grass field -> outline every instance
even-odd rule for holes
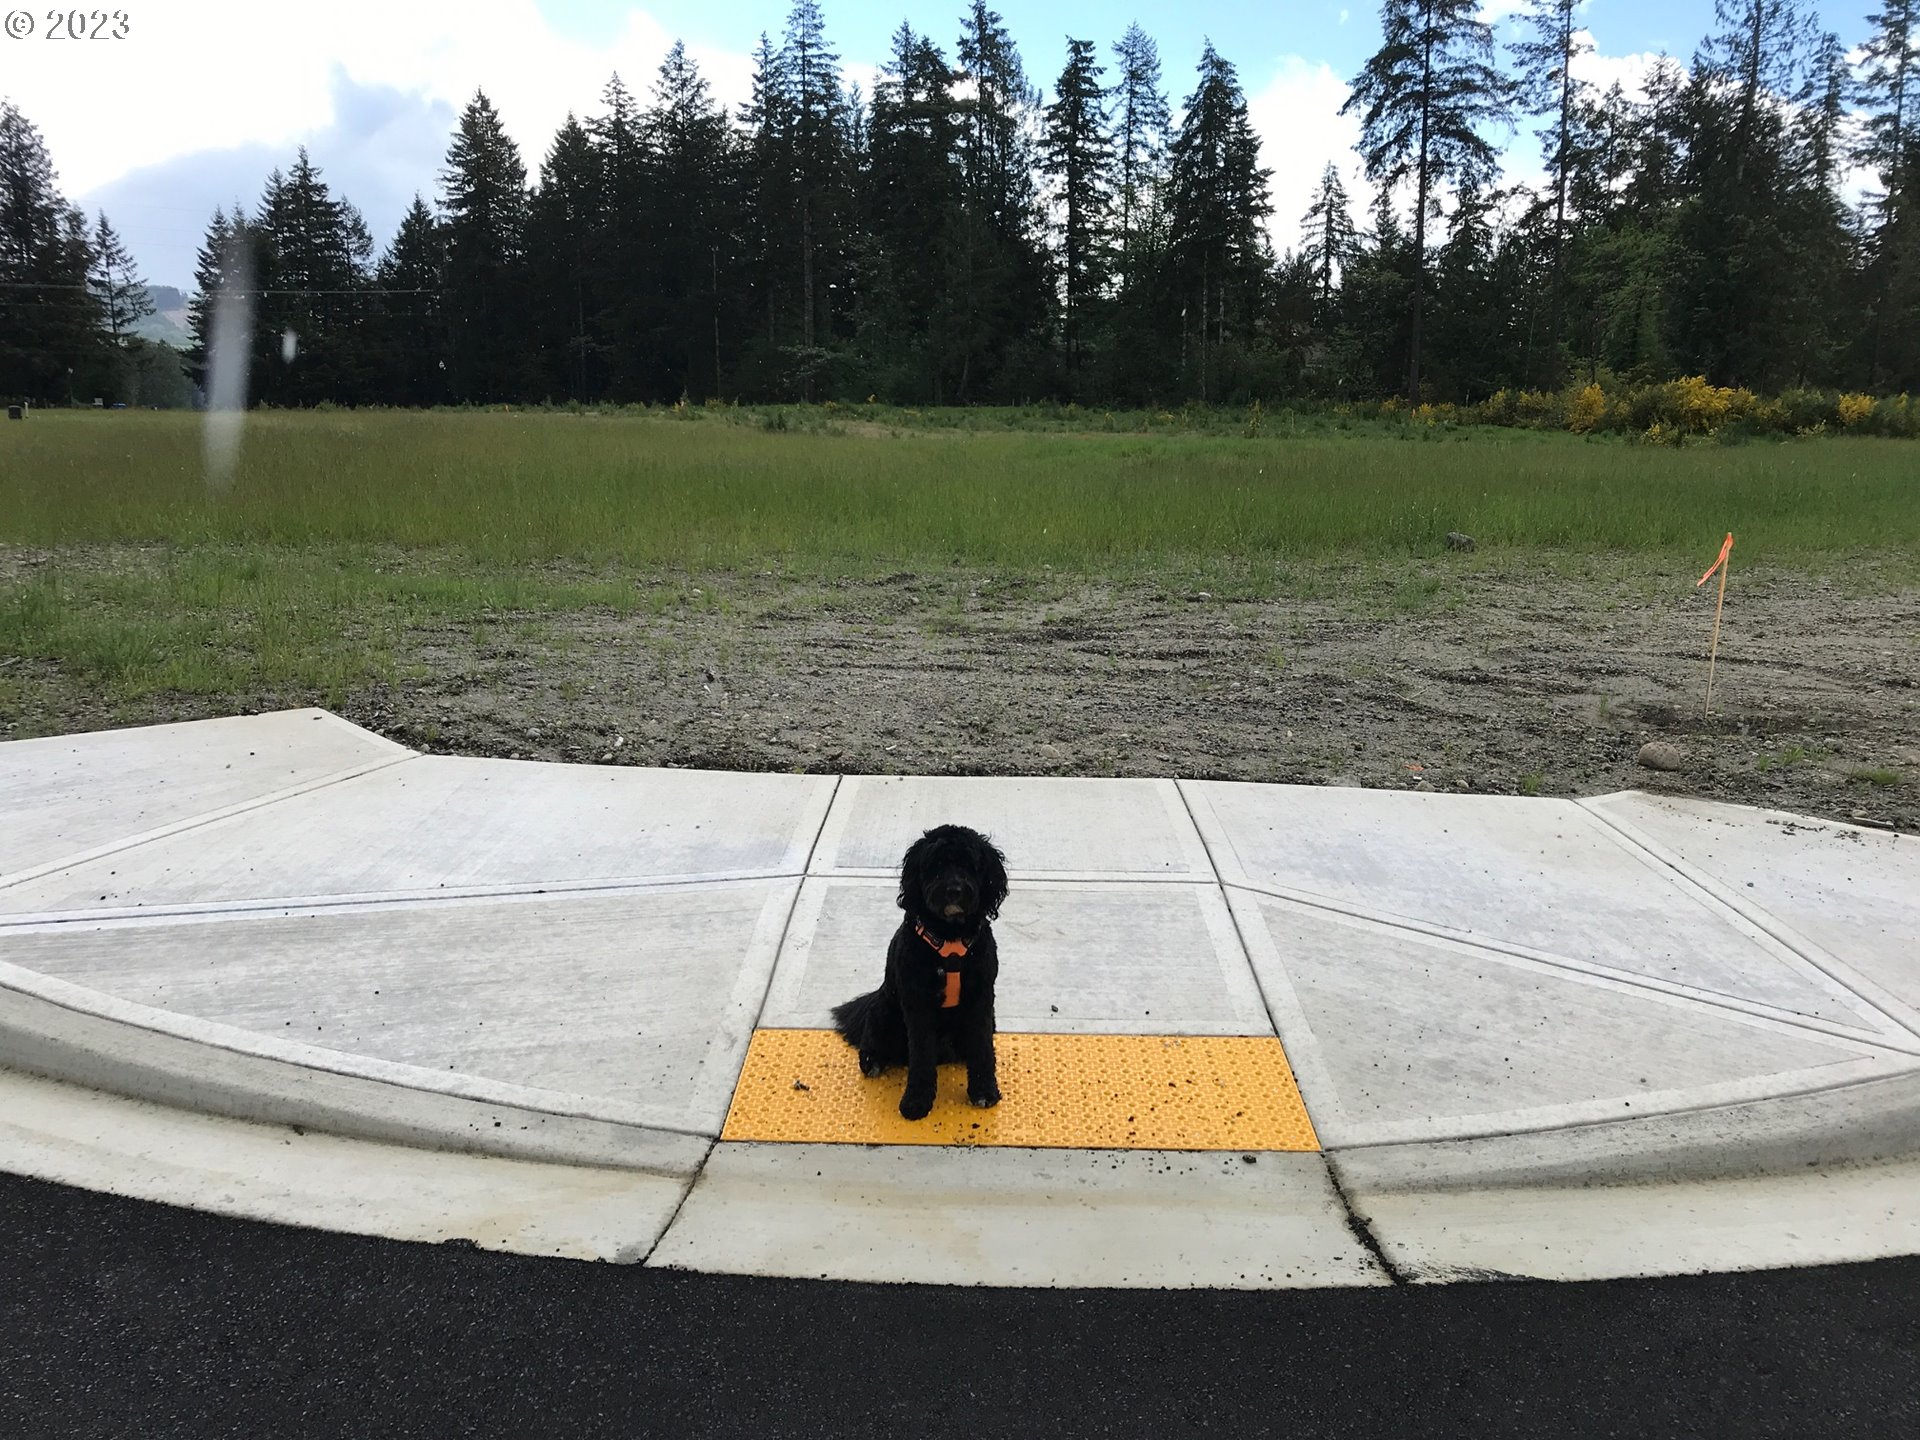
[[[231,487],[208,487],[197,416],[44,411],[0,430],[0,737],[320,703],[426,748],[559,759],[867,771],[1216,775],[1566,793],[1644,782],[1630,766],[1640,737],[1662,733],[1710,750],[1693,793],[1912,813],[1920,639],[1920,446],[1858,437],[1665,448],[1539,432],[1269,414],[1254,435],[1240,415],[1122,417],[793,408],[620,414],[323,412],[250,415]],[[1728,529],[1737,535],[1719,715],[1702,722],[1695,690],[1709,594],[1692,587]],[[1452,529],[1477,538],[1472,554],[1444,547]]]
[[[250,416],[240,468],[228,493],[214,493],[203,481],[196,416],[146,413],[44,413],[0,433],[0,540],[29,546],[118,543],[446,547],[492,565],[559,560],[689,568],[973,565],[1123,574],[1141,567],[1250,569],[1249,584],[1270,561],[1340,554],[1387,556],[1438,553],[1447,530],[1467,531],[1488,547],[1710,555],[1720,533],[1738,531],[1743,555],[1778,563],[1820,564],[1845,553],[1920,549],[1920,450],[1897,440],[1836,439],[1675,450],[1525,432],[1380,426],[1296,438],[890,431],[869,421],[846,433],[771,432],[690,412],[690,420],[539,413],[273,413]]]

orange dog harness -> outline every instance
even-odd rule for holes
[[[955,939],[943,942],[935,939],[917,919],[915,925],[916,931],[942,959],[962,959],[967,955],[969,947],[967,942]],[[954,1008],[959,1004],[961,985],[961,970],[956,964],[944,970],[945,988],[940,1008]]]

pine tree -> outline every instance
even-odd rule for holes
[[[1258,146],[1235,68],[1206,43],[1199,65],[1196,90],[1186,101],[1183,122],[1170,147],[1167,192],[1167,285],[1180,307],[1183,364],[1203,402],[1216,398],[1222,387],[1214,383],[1214,365],[1230,337],[1250,341],[1270,263],[1261,226],[1271,209],[1267,185],[1270,172],[1258,166]]]
[[[212,360],[217,316],[223,295],[247,307],[248,321],[239,331],[247,334],[252,328],[251,314],[259,299],[255,260],[257,237],[241,205],[236,202],[229,213],[216,208],[196,260],[196,289],[189,301],[189,321],[193,342],[186,356],[189,373],[210,404],[213,390]],[[249,405],[257,398],[255,354],[249,354],[240,395]]]
[[[1375,193],[1368,233],[1360,237],[1356,252],[1343,277],[1339,300],[1340,313],[1331,355],[1331,387],[1337,394],[1355,390],[1365,394],[1393,393],[1403,381],[1409,339],[1412,245],[1398,218],[1389,186],[1380,186]]]
[[[1113,149],[1100,79],[1103,69],[1097,62],[1093,42],[1068,38],[1068,61],[1055,86],[1056,100],[1045,112],[1046,126],[1041,156],[1041,169],[1055,181],[1059,216],[1058,268],[1061,278],[1062,334],[1068,379],[1079,375],[1086,316],[1104,290],[1109,269]]]
[[[450,383],[453,399],[469,402],[494,402],[519,398],[527,368],[525,234],[527,197],[525,170],[518,151],[484,93],[478,92],[463,113],[442,174],[441,210],[445,213],[447,256],[444,304],[451,340]]]
[[[190,346],[186,354],[188,368],[196,384],[205,389],[210,360],[213,303],[225,280],[225,265],[230,249],[235,220],[230,220],[224,209],[215,208],[196,258],[194,289],[188,300]]]
[[[1434,257],[1433,276],[1430,383],[1441,398],[1470,404],[1504,385],[1509,361],[1515,349],[1510,332],[1514,305],[1527,297],[1504,285],[1495,265],[1503,256],[1510,267],[1516,259],[1512,245],[1499,246],[1494,229],[1494,213],[1499,197],[1491,191],[1465,187],[1448,219],[1448,236]]]
[[[600,180],[598,233],[588,253],[585,285],[584,350],[590,358],[588,383],[595,395],[626,401],[658,398],[651,391],[652,364],[641,340],[653,324],[656,311],[651,279],[657,264],[653,249],[653,170],[640,106],[616,72],[601,93],[605,113],[585,123],[595,149]],[[605,373],[595,381],[591,361],[597,359]]]
[[[371,243],[364,222],[350,202],[334,198],[303,146],[289,174],[273,173],[252,226],[258,298],[255,327],[259,399],[275,403],[307,405],[324,400],[352,402],[362,398],[365,381],[360,358]]]
[[[1920,161],[1920,0],[1880,0],[1881,9],[1868,18],[1874,31],[1861,46],[1856,94],[1863,107],[1863,122],[1854,154],[1855,161],[1876,171],[1882,188],[1874,203],[1881,218],[1886,219],[1913,183],[1913,166]]]
[[[71,401],[77,384],[96,384],[108,355],[101,339],[101,304],[87,282],[96,262],[83,216],[60,194],[50,156],[36,127],[11,103],[0,99],[0,395],[23,397],[38,404]]]
[[[535,386],[537,393],[593,399],[605,384],[597,328],[589,330],[588,314],[598,315],[596,250],[605,228],[605,184],[600,155],[586,130],[570,112],[555,138],[528,201],[527,238],[531,303],[530,332]]]
[[[656,282],[663,303],[651,346],[661,368],[656,384],[664,395],[718,396],[723,382],[722,333],[723,329],[722,266],[730,280],[737,255],[737,170],[733,136],[723,113],[682,45],[676,42],[659,70],[653,109],[643,118],[654,166]]]
[[[846,182],[846,103],[837,68],[839,56],[828,48],[824,20],[816,0],[796,0],[788,18],[781,51],[788,129],[784,157],[791,168],[797,209],[791,220],[797,242],[799,319],[798,343],[790,347],[791,375],[802,399],[811,400],[826,375],[835,320],[834,293],[845,279],[848,205]]]
[[[869,256],[862,330],[862,345],[876,369],[875,384],[898,400],[944,404],[960,370],[952,364],[962,185],[958,157],[960,114],[952,91],[953,69],[938,45],[903,22],[892,38],[891,54],[876,83],[868,128],[866,206]]]
[[[1920,172],[1920,0],[1880,0],[1880,9],[1868,19],[1874,30],[1861,48],[1856,94],[1863,108],[1863,122],[1853,159],[1873,172],[1880,188],[1869,200],[1871,227],[1864,242],[1865,260],[1860,284],[1867,308],[1865,374],[1868,385],[1904,389],[1920,387],[1920,267],[1920,192],[1915,185]]]
[[[139,276],[135,262],[104,212],[99,212],[93,239],[95,256],[94,269],[90,279],[106,329],[116,347],[124,349],[139,321],[155,314],[155,308],[146,284]]]
[[[1787,123],[1788,109],[1810,99],[1806,49],[1811,34],[1794,0],[1715,0],[1721,28],[1698,50],[1683,100],[1686,133],[1681,181],[1687,196],[1674,217],[1678,251],[1676,359],[1717,383],[1776,388],[1794,378],[1805,288],[1812,280],[1797,260],[1800,197],[1789,194],[1802,184]]]
[[[744,278],[755,329],[750,348],[749,388],[763,393],[778,382],[775,377],[783,316],[788,312],[792,287],[787,278],[793,267],[788,262],[788,226],[794,207],[794,188],[788,151],[792,126],[789,98],[790,86],[782,55],[763,31],[755,50],[751,98],[737,118],[744,129],[746,182],[743,194],[742,226]]]
[[[1118,227],[1116,264],[1120,289],[1126,291],[1136,277],[1164,175],[1166,147],[1172,130],[1156,43],[1136,24],[1131,25],[1113,49],[1119,72],[1113,90],[1115,197]]]
[[[1497,170],[1497,154],[1480,132],[1483,126],[1507,120],[1512,88],[1494,68],[1491,30],[1478,16],[1478,0],[1382,0],[1383,43],[1357,78],[1341,112],[1362,111],[1362,150],[1370,180],[1395,186],[1411,178],[1415,187],[1413,259],[1407,394],[1411,403],[1419,403],[1421,324],[1425,287],[1427,223],[1440,184],[1449,180],[1463,190],[1487,185]]]
[[[1840,41],[1829,31],[1814,38],[1808,57],[1807,103],[1795,110],[1789,125],[1787,170],[1789,183],[1778,201],[1787,261],[1800,279],[1783,296],[1781,332],[1783,371],[1799,385],[1830,383],[1840,376],[1840,360],[1866,316],[1848,316],[1849,279],[1855,267],[1856,245],[1841,188],[1845,152],[1846,98],[1853,82]]]
[[[1336,276],[1341,273],[1356,252],[1358,237],[1351,215],[1347,193],[1336,167],[1329,161],[1324,171],[1313,201],[1301,221],[1305,251],[1311,266],[1316,308],[1323,318],[1331,313],[1334,300]]]
[[[1769,98],[1803,102],[1809,90],[1802,70],[1803,54],[1813,37],[1798,0],[1715,0],[1716,23],[1723,27],[1707,39],[1694,58],[1694,71],[1706,84],[1731,91],[1734,122],[1729,140],[1735,182],[1743,181],[1754,149],[1767,144],[1771,134],[1766,112]]]
[[[959,146],[961,205],[958,251],[960,286],[953,339],[960,363],[953,400],[966,404],[975,390],[1016,397],[1050,384],[1042,371],[1054,306],[1048,274],[1034,170],[1036,154],[1030,131],[1041,97],[1028,81],[1017,50],[999,15],[975,0],[963,18],[957,49],[960,78],[972,86],[973,97],[963,104]]]
[[[1573,73],[1574,65],[1594,47],[1576,20],[1583,0],[1531,0],[1523,19],[1533,36],[1507,47],[1518,67],[1518,96],[1527,113],[1547,118],[1549,123],[1536,134],[1542,144],[1548,177],[1553,189],[1553,214],[1550,241],[1551,272],[1548,278],[1547,332],[1543,349],[1548,361],[1537,380],[1552,389],[1561,381],[1560,349],[1569,199],[1580,157],[1577,151],[1577,125],[1586,97],[1586,86]]]
[[[376,314],[370,346],[373,353],[377,395],[394,403],[423,406],[442,403],[447,399],[447,337],[442,295],[446,266],[445,230],[417,193],[375,272]]]

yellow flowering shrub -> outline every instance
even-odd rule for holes
[[[1842,425],[1850,428],[1871,418],[1875,407],[1874,397],[1863,394],[1842,394],[1837,401],[1837,414]]]
[[[1559,408],[1558,397],[1549,392],[1523,391],[1514,400],[1514,408],[1523,423],[1552,425],[1557,420]]]
[[[1665,418],[1684,430],[1698,433],[1714,431],[1727,419],[1730,409],[1730,392],[1709,384],[1703,376],[1691,376],[1670,382],[1666,388]]]
[[[1607,408],[1607,398],[1602,387],[1596,383],[1591,383],[1577,392],[1569,409],[1566,422],[1567,430],[1583,434],[1592,432],[1605,416]]]

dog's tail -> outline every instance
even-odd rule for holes
[[[832,1015],[838,1032],[850,1045],[860,1049],[866,1042],[870,1018],[876,1005],[882,1001],[882,991],[873,991],[833,1007]]]

